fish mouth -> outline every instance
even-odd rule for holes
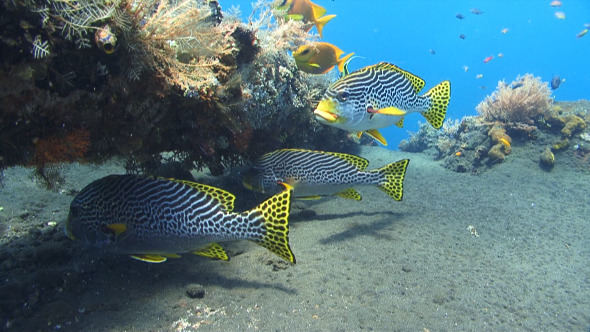
[[[337,114],[317,109],[315,109],[314,112],[315,115],[317,120],[321,122],[333,123],[337,121],[339,117]]]

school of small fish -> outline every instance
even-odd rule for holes
[[[579,32],[576,36],[578,39],[586,35],[590,27],[590,23],[584,24],[584,29]],[[551,82],[551,88],[554,90],[558,88],[561,82],[566,81],[560,79],[556,80],[554,76]],[[555,11],[553,14],[557,19],[562,20],[566,20],[566,15],[564,11]],[[549,3],[549,6],[553,8],[559,8],[563,5],[562,1],[554,0]],[[485,14],[484,12],[476,8],[472,8],[469,10],[472,14],[479,15]],[[455,13],[455,17],[460,20],[465,20],[466,18],[463,14],[459,13]],[[488,56],[484,58],[483,63],[487,63],[491,62],[494,58],[494,56]],[[501,28],[500,33],[504,35],[509,33],[510,29],[508,28]],[[462,39],[466,39],[466,35],[462,33],[458,36]],[[483,77],[483,74],[477,74],[475,79],[479,79]],[[503,58],[504,54],[499,52],[497,55],[498,58]],[[466,73],[468,67],[464,64],[463,68]]]

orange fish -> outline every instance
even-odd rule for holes
[[[349,54],[343,57],[344,52],[334,45],[324,42],[315,42],[309,44],[300,46],[293,54],[297,67],[303,71],[312,74],[324,74],[328,72],[337,65],[340,72],[344,72],[344,66],[346,62],[354,53]]]
[[[590,29],[585,28],[587,29],[582,30],[577,36],[577,38],[580,38],[584,36],[589,30]]]
[[[551,7],[560,7],[562,4],[562,2],[557,0],[553,1],[550,4]]]
[[[316,27],[321,39],[323,27],[332,19],[337,15],[328,15],[324,16],[327,12],[325,8],[313,3],[309,0],[283,0],[276,9],[281,10],[287,10],[285,17],[288,19],[313,23]],[[312,28],[312,24],[305,30],[308,31]]]
[[[564,19],[566,18],[565,13],[560,11],[561,12],[555,12],[555,17],[559,19]]]
[[[485,63],[487,63],[491,61],[494,57],[493,56],[489,56],[487,57],[482,61]]]

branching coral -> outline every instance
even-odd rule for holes
[[[537,117],[548,111],[552,103],[551,92],[547,84],[542,82],[539,78],[529,74],[522,76],[518,76],[516,80],[510,84],[500,81],[495,92],[491,96],[487,96],[476,108],[479,114],[487,121],[498,121],[506,123],[520,123],[533,124]]]

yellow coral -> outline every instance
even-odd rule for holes
[[[558,151],[560,150],[567,149],[569,146],[569,139],[567,138],[563,138],[563,139],[553,144],[554,145],[550,148],[554,151]]]
[[[490,160],[491,161],[495,163],[499,163],[503,161],[505,159],[505,155],[503,151],[504,144],[499,143],[495,145],[488,151],[488,156]]]
[[[561,133],[566,137],[571,137],[572,134],[582,130],[586,128],[586,124],[583,119],[575,115],[569,115],[564,117],[565,122],[565,126],[562,128]]]

